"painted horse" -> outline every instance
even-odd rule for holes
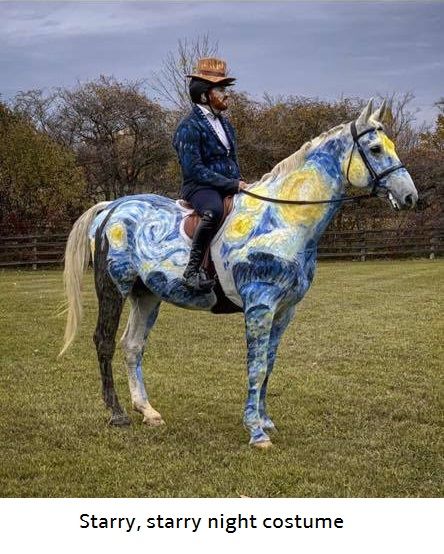
[[[132,304],[129,319],[121,341],[125,356],[133,409],[143,414],[145,423],[151,426],[163,424],[162,417],[151,405],[145,388],[142,369],[142,358],[147,337],[155,323],[161,302],[166,301],[180,307],[218,312],[244,312],[247,345],[248,389],[243,422],[250,435],[250,444],[263,448],[272,445],[268,433],[275,427],[266,410],[266,392],[280,340],[313,279],[317,255],[317,243],[343,201],[346,183],[391,200],[394,209],[412,208],[419,198],[411,177],[399,160],[392,142],[383,131],[384,103],[374,113],[371,100],[355,122],[338,126],[307,143],[242,193],[235,195],[233,209],[212,242],[211,253],[218,279],[217,289],[208,293],[195,292],[185,287],[182,276],[189,254],[191,241],[184,232],[183,223],[186,211],[174,200],[151,194],[129,196],[93,206],[76,221],[67,241],[64,276],[65,290],[68,302],[68,314],[63,353],[73,340],[81,317],[81,282],[92,252],[99,313],[94,337],[101,374],[104,400],[111,413],[110,424],[125,425],[130,421],[119,402],[113,383],[112,360],[115,349],[115,338],[124,302],[128,297]]]

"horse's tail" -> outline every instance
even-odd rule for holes
[[[64,337],[64,343],[59,355],[63,355],[74,339],[82,316],[82,280],[84,271],[87,269],[90,258],[90,245],[88,237],[89,228],[95,216],[107,206],[111,202],[100,202],[83,213],[75,223],[68,237],[65,253],[65,260],[63,280],[64,280],[64,289],[67,302],[67,320]]]

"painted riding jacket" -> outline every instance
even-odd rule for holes
[[[223,197],[237,192],[240,178],[240,172],[237,159],[237,149],[234,129],[227,119],[220,115],[220,120],[230,144],[230,150],[226,148],[209,122],[198,106],[194,105],[190,114],[180,122],[174,137],[173,145],[177,152],[182,171],[183,179],[181,195],[184,199],[188,199],[195,191],[208,188],[218,190]]]

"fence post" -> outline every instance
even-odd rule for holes
[[[366,242],[365,231],[361,231],[360,236],[361,249],[360,250],[361,254],[360,259],[361,262],[365,262],[366,260]]]
[[[37,270],[37,239],[36,236],[33,240],[33,258],[34,264],[33,262],[32,268],[33,270]]]
[[[435,239],[433,230],[431,231],[430,240],[430,251],[429,258],[430,260],[434,260],[435,258]]]

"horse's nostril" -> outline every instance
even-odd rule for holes
[[[412,207],[414,203],[414,199],[412,194],[409,194],[405,197],[404,202],[407,206]]]

